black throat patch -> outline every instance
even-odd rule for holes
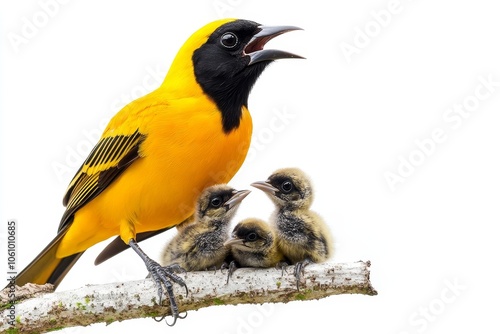
[[[229,78],[225,75],[219,75],[215,70],[218,66],[215,64],[209,69],[204,65],[197,62],[197,51],[193,56],[195,76],[198,83],[206,94],[214,101],[222,115],[222,125],[225,133],[229,133],[233,130],[239,127],[242,114],[242,107],[248,107],[248,98],[254,84],[269,62],[264,62],[255,64],[238,73],[234,73]]]
[[[250,57],[245,55],[245,47],[258,30],[258,23],[242,20],[238,20],[223,25],[212,33],[205,44],[194,51],[192,59],[196,81],[207,95],[214,101],[222,115],[222,127],[226,134],[239,127],[243,106],[248,107],[248,98],[251,90],[260,75],[271,61],[264,61],[249,65]],[[224,46],[223,37],[230,35],[234,44],[230,47]]]

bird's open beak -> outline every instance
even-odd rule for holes
[[[225,241],[223,245],[226,246],[238,245],[242,245],[244,244],[244,240],[236,237],[232,237]]]
[[[234,192],[233,196],[227,201],[226,201],[224,205],[226,208],[228,210],[238,205],[251,191],[249,190],[240,190],[242,191],[238,191]]]
[[[258,181],[253,183],[250,185],[261,190],[267,193],[274,195],[280,190],[276,188],[269,183],[265,181]]]
[[[297,30],[301,30],[303,29],[293,26],[259,26],[259,31],[253,36],[244,49],[244,55],[250,56],[249,66],[258,62],[287,58],[298,58],[303,59],[304,57],[284,51],[271,49],[267,50],[262,49],[266,43],[275,37],[287,32]]]

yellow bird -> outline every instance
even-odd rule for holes
[[[267,27],[251,21],[234,19],[225,19],[209,23],[193,34],[180,49],[160,87],[154,91],[128,104],[112,118],[98,142],[72,180],[62,201],[66,208],[60,223],[57,235],[48,245],[17,277],[16,284],[21,286],[29,282],[40,284],[51,283],[57,286],[85,250],[99,242],[116,235],[121,239],[119,252],[129,246],[141,257],[157,285],[160,303],[165,285],[170,302],[174,323],[179,315],[172,291],[172,280],[187,288],[181,279],[149,258],[139,247],[137,242],[189,219],[193,212],[197,198],[205,187],[220,183],[227,183],[242,165],[249,147],[252,130],[252,120],[247,108],[249,92],[261,73],[275,59],[300,57],[284,51],[263,49],[264,45],[275,36],[298,28],[291,26]]]

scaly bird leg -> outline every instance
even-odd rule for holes
[[[302,261],[296,263],[294,270],[294,275],[296,279],[297,290],[300,291],[299,286],[301,274],[303,275],[304,273],[304,269],[308,264],[313,263],[309,258],[307,258]]]
[[[165,287],[166,293],[169,298],[172,315],[174,319],[173,323],[167,325],[174,326],[178,318],[185,318],[180,316],[176,300],[173,291],[173,286],[171,282],[172,281],[182,286],[186,289],[186,297],[188,294],[188,289],[183,279],[176,275],[175,272],[177,268],[163,267],[159,264],[147,256],[134,239],[129,240],[129,246],[139,255],[144,262],[148,270],[155,282],[158,290],[159,304],[161,305],[162,301],[163,291],[162,282]]]
[[[286,274],[286,268],[289,264],[288,262],[284,261],[279,261],[275,266],[275,267],[277,270],[281,269],[281,276],[282,278],[285,272]]]
[[[221,273],[223,269],[227,269],[228,271],[226,283],[226,286],[229,282],[230,277],[231,277],[238,267],[235,261],[233,259],[228,265],[225,261],[221,267]]]

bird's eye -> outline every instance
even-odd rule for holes
[[[249,241],[255,241],[257,238],[257,234],[253,232],[251,233],[249,233],[246,238]]]
[[[222,37],[220,39],[221,44],[225,47],[228,48],[234,48],[238,43],[238,39],[236,35],[233,33],[229,32],[222,35]]]
[[[210,204],[211,206],[216,208],[220,207],[222,203],[222,199],[219,197],[215,197],[211,199]]]
[[[284,193],[288,193],[292,191],[293,187],[293,183],[289,181],[284,181],[281,185],[281,189]]]

